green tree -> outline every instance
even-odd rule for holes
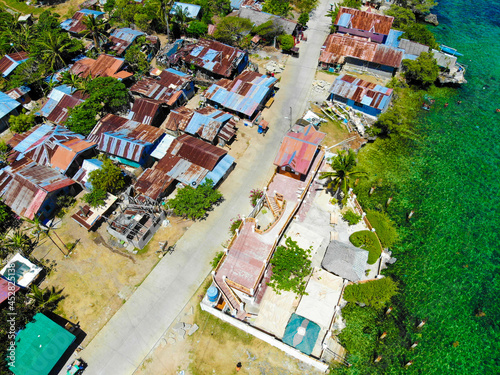
[[[415,13],[419,15],[424,15],[429,13],[431,9],[437,5],[437,2],[434,0],[397,0],[396,3],[406,8],[410,9]]]
[[[274,291],[278,294],[282,291],[290,291],[300,295],[306,294],[305,290],[307,285],[306,278],[311,274],[312,270],[310,256],[311,252],[311,248],[307,249],[303,249],[298,246],[299,245],[288,236],[285,241],[285,245],[278,246],[270,262],[272,266],[272,275],[268,285],[272,287]]]
[[[279,37],[279,41],[282,49],[284,51],[289,51],[294,47],[295,43],[293,36],[284,34]]]
[[[302,13],[301,13],[298,19],[298,23],[301,25],[306,26],[309,20],[309,13],[304,13],[306,12]]]
[[[129,65],[132,71],[133,71],[139,76],[149,71],[150,65],[145,54],[141,50],[142,45],[139,40],[137,43],[132,46],[128,48],[125,54],[125,60]]]
[[[33,245],[31,238],[21,231],[17,230],[6,238],[4,243],[6,248],[11,252],[19,251],[26,255],[30,255]]]
[[[0,140],[0,168],[3,168],[7,163],[7,159],[9,155],[10,151],[10,147],[8,146],[4,140]],[[5,205],[0,200],[0,222],[3,222],[6,218],[4,217],[3,210]]]
[[[76,39],[72,39],[65,33],[60,32],[58,31],[45,31],[40,34],[33,45],[33,51],[36,57],[41,58],[48,67],[50,67],[51,71],[54,71],[67,65],[66,62],[70,57],[82,49],[82,43]]]
[[[86,26],[86,30],[82,32],[83,36],[92,39],[95,46],[100,53],[101,50],[101,44],[108,39],[106,31],[107,27],[107,23],[104,19],[100,19],[91,15],[90,15],[83,18],[82,23]]]
[[[275,21],[276,20],[270,20],[258,26],[257,26],[252,29],[252,34],[256,34],[263,38],[265,40],[269,42],[271,41],[276,37],[282,34],[283,34],[283,28],[278,25]]]
[[[208,30],[208,26],[204,22],[195,20],[190,23],[188,28],[187,29],[187,33],[192,36],[197,37],[201,37],[207,34]]]
[[[238,45],[239,41],[252,30],[253,25],[251,21],[245,18],[234,17],[232,16],[226,16],[222,20],[218,25],[214,33],[214,38],[224,43],[235,45]]]
[[[107,192],[113,193],[122,189],[125,185],[125,180],[122,172],[120,168],[112,162],[108,157],[103,160],[103,165],[98,169],[90,172],[89,175],[88,181],[92,186],[92,190],[101,190]]]
[[[400,30],[405,28],[412,23],[416,22],[416,18],[414,13],[410,9],[399,6],[395,4],[392,4],[389,10],[385,11],[385,15],[394,17],[393,27]]]
[[[54,286],[47,289],[43,289],[39,288],[36,284],[32,284],[31,289],[29,296],[35,301],[36,311],[39,312],[54,311],[60,301],[64,298],[61,293],[63,291],[57,291]]]
[[[93,190],[89,193],[85,194],[83,197],[84,202],[85,202],[94,208],[104,205],[107,196],[107,192],[103,190],[97,189],[91,189]]]
[[[432,52],[428,53],[424,52],[415,60],[411,60],[407,59],[403,60],[404,76],[408,83],[416,85],[423,88],[428,87],[434,83],[438,77],[439,73],[439,68],[436,61],[433,56]]]
[[[362,177],[366,176],[365,172],[354,170],[357,164],[355,152],[350,148],[348,151],[339,151],[338,155],[332,158],[331,162],[329,164],[333,170],[333,172],[321,172],[319,178],[322,179],[329,179],[328,188],[333,190],[336,195],[341,194],[342,205],[347,202],[349,188],[351,188],[353,183],[353,178]]]
[[[167,204],[170,209],[172,209],[175,215],[189,218],[193,220],[204,218],[209,210],[218,202],[222,199],[222,194],[217,190],[213,189],[213,181],[209,179],[196,188],[196,189],[190,186],[186,186],[178,190],[175,198],[168,200]]]
[[[90,133],[96,124],[99,113],[101,108],[101,104],[97,102],[90,100],[83,101],[84,102],[69,110],[69,116],[64,125],[72,131],[86,136]]]
[[[9,119],[9,124],[11,131],[15,132],[16,133],[23,133],[29,130],[34,126],[35,122],[35,116],[32,114],[26,114],[22,113],[16,116],[12,115],[11,115]]]
[[[128,91],[125,85],[117,79],[112,77],[98,77],[88,82],[87,89],[90,94],[90,98],[86,100],[101,104],[101,114],[117,111],[128,104],[130,99]]]
[[[47,66],[44,61],[39,61],[34,58],[29,58],[28,60],[19,65],[9,77],[10,83],[9,88],[16,88],[25,85],[30,85],[33,89],[37,89],[40,95],[43,93],[43,87],[47,84],[43,81],[49,70]]]
[[[173,10],[173,22],[176,24],[180,31],[181,35],[184,35],[186,31],[189,17],[189,12],[188,7],[184,8],[178,4]]]
[[[349,237],[349,241],[355,246],[367,250],[369,253],[367,263],[371,265],[376,263],[380,256],[382,251],[381,245],[377,236],[375,233],[368,230],[361,231],[355,232]]]
[[[437,43],[434,35],[425,25],[418,23],[411,23],[404,29],[404,33],[401,38],[405,38],[415,42],[429,46],[431,48],[437,48]]]
[[[398,284],[390,277],[384,277],[384,278],[360,284],[351,284],[346,286],[343,297],[346,301],[368,305],[377,308],[381,308],[391,301],[391,300],[398,292]]]
[[[266,0],[263,5],[262,7],[262,11],[284,17],[288,17],[291,13],[292,8],[291,10],[290,2],[287,0]]]

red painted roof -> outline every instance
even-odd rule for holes
[[[310,125],[301,129],[301,132],[289,132],[284,138],[277,156],[273,163],[279,167],[284,167],[286,166],[301,174],[307,174],[315,155],[319,145],[326,135],[322,132],[316,131],[312,125]]]
[[[124,60],[110,55],[100,54],[96,60],[89,58],[84,58],[74,63],[70,70],[70,73],[86,78],[91,73],[92,78],[99,77],[110,77],[123,79],[132,76],[132,73],[125,71],[120,71],[120,70],[124,64]]]

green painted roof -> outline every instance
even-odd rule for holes
[[[286,327],[282,341],[288,345],[293,347],[308,355],[312,353],[320,331],[320,327],[315,323],[305,318],[294,313],[291,317]],[[302,336],[301,331],[305,331]]]
[[[15,375],[45,375],[49,373],[71,344],[75,340],[75,336],[41,313],[37,313],[34,317],[32,321],[26,325],[25,329],[21,330],[16,338],[15,365],[9,368]]]

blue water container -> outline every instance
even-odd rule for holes
[[[219,290],[214,286],[212,286],[208,288],[207,293],[207,297],[210,302],[216,302],[218,298],[219,292]]]

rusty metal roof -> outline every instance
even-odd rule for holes
[[[44,124],[36,127],[25,137],[19,140],[14,149],[19,152],[17,159],[29,158],[39,164],[51,167],[64,174],[79,154],[96,146],[95,143],[84,140],[82,136],[71,131],[61,126],[53,126],[49,124]]]
[[[306,127],[297,126],[294,130],[301,130],[297,132],[290,132],[285,135],[278,153],[275,159],[274,164],[281,168],[286,166],[301,174],[307,174],[316,154],[319,145],[326,135],[326,134],[315,130],[314,125],[310,125]]]
[[[131,160],[136,162],[140,161],[147,146],[152,145],[160,141],[165,131],[161,129],[132,120],[127,119],[113,114],[109,114],[102,118],[94,128],[88,138],[90,140],[98,143],[98,149],[109,154]]]
[[[352,76],[346,75],[342,75],[335,80],[330,89],[329,92],[334,94],[377,109],[383,110],[386,106],[391,97],[393,90]]]
[[[23,51],[4,55],[0,60],[0,73],[5,77],[9,75],[13,70],[23,62],[27,60],[29,57],[27,52]]]
[[[386,46],[381,44],[370,42],[365,39],[344,34],[330,34],[327,38],[323,46],[320,57],[320,62],[331,64],[334,63],[343,63],[345,57],[350,57],[396,68],[400,67],[403,57],[404,51]]]
[[[90,16],[98,18],[102,18],[102,16],[106,13],[98,11],[86,9],[81,9],[74,14],[72,18],[64,21],[60,24],[61,28],[67,31],[74,33],[81,33],[87,29],[83,22],[85,17]]]
[[[342,26],[348,28],[362,30],[381,34],[388,35],[395,17],[382,15],[371,12],[363,11],[356,9],[344,7],[340,7],[335,23],[335,25]]]
[[[227,151],[186,134],[183,134],[174,140],[169,150],[172,155],[178,156],[204,168],[211,171],[222,157],[227,154]]]
[[[97,60],[89,58],[84,58],[75,62],[70,69],[70,73],[85,78],[90,74],[92,78],[99,77],[111,77],[119,79],[123,79],[132,76],[132,73],[125,71],[121,71],[121,69],[125,63],[124,59],[109,55],[103,54],[98,56]]]
[[[230,77],[234,72],[246,54],[246,52],[231,46],[213,40],[201,39],[196,43],[182,47],[179,51],[174,54],[173,59],[175,61],[181,59],[188,64],[193,64],[198,67],[202,68],[224,77]]]
[[[234,78],[234,80],[222,79],[208,88],[204,93],[206,98],[226,108],[246,115],[250,117],[256,112],[261,104],[269,95],[277,79],[257,72],[250,71],[246,71]]]
[[[38,164],[28,158],[24,158],[6,167],[0,173],[0,195],[4,203],[8,205],[16,214],[23,216],[29,219],[33,219],[43,204],[48,194],[76,183],[50,167]]]
[[[160,73],[158,78],[145,78],[133,85],[130,89],[130,91],[155,100],[163,101],[172,106],[182,94],[182,90],[189,89],[189,86],[192,81],[192,77],[180,72],[174,73],[177,71],[173,70],[164,70]]]
[[[147,35],[143,32],[129,28],[122,28],[120,29],[116,29],[110,34],[109,41],[114,44],[109,49],[115,50],[118,56],[122,55],[126,50],[135,40],[138,36]]]
[[[145,124],[150,125],[159,112],[162,102],[157,100],[141,98],[137,98],[134,102],[133,106],[131,110],[131,119]]]
[[[62,124],[66,121],[69,116],[69,109],[75,107],[84,101],[79,99],[73,96],[65,95],[63,97],[47,117],[48,120],[56,124]]]

